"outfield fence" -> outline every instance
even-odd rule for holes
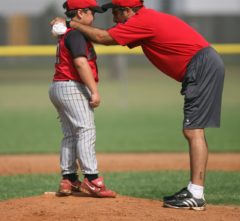
[[[9,57],[40,56],[54,56],[56,52],[56,46],[50,45],[30,45],[28,46],[0,46],[0,57]],[[141,47],[138,47],[131,50],[126,47],[118,46],[103,46],[97,45],[96,44],[95,49],[98,55],[117,55],[126,54],[139,55],[143,54]],[[240,54],[240,44],[214,44],[212,45],[220,54],[227,55],[235,55]]]

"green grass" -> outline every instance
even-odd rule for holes
[[[172,194],[173,192],[178,190],[188,183],[188,173],[181,171],[162,171],[160,172],[155,172],[109,173],[104,174],[105,180],[108,187],[113,189],[122,195],[134,196],[135,197],[161,200],[164,195]],[[0,200],[5,200],[13,198],[18,198],[42,194],[46,191],[55,191],[58,187],[60,176],[55,174],[50,175],[28,175],[6,176],[0,176]],[[213,204],[240,205],[240,174],[237,172],[208,172],[205,192],[208,203]]]
[[[96,114],[97,136],[97,143],[96,148],[98,152],[145,152],[154,151],[159,152],[163,151],[174,152],[180,152],[187,151],[187,144],[182,135],[181,130],[181,119],[173,113],[158,113],[161,111],[143,112],[144,111],[133,112],[115,111],[107,113],[100,112]],[[39,112],[41,111],[27,112],[0,113],[1,128],[0,129],[1,138],[0,143],[0,154],[15,153],[55,153],[59,151],[59,146],[62,135],[59,127],[59,123],[54,112]],[[226,151],[239,152],[240,137],[238,136],[239,130],[239,123],[236,119],[238,114],[233,111],[227,118],[223,117],[224,127],[220,129],[208,129],[207,134],[210,150],[212,152],[222,152]]]
[[[98,152],[174,152],[179,152],[188,151],[187,144],[181,132],[183,114],[182,113],[183,98],[179,93],[181,85],[160,73],[151,66],[131,67],[128,76],[128,80],[124,79],[118,81],[110,79],[107,75],[108,69],[101,69],[99,73],[103,73],[101,77],[100,90],[102,98],[102,105],[96,110],[97,140],[97,145],[96,147]],[[52,71],[50,67],[46,66],[40,67],[39,65],[34,69],[33,63],[31,68],[26,68],[23,64],[18,67],[0,67],[0,154],[17,153],[55,153],[59,151],[59,146],[62,135],[56,113],[48,98],[48,87],[50,83]],[[239,85],[240,83],[239,66],[229,66],[227,70],[223,100],[222,121],[222,127],[219,129],[207,129],[207,136],[209,144],[209,148],[211,152],[240,152],[240,101],[239,96],[240,92]]]

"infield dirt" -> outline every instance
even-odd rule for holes
[[[62,220],[67,221],[106,221],[161,221],[181,221],[179,220],[196,221],[200,220],[209,221],[239,221],[240,213],[240,206],[220,206],[208,205],[207,210],[200,212],[185,210],[167,209],[162,207],[162,202],[157,200],[140,199],[131,197],[119,196],[114,199],[101,199],[81,196],[59,197],[52,195],[42,195],[40,196],[9,200],[0,202],[0,221],[33,221],[58,221]],[[99,167],[102,172],[111,171],[149,171],[166,169],[171,170],[188,170],[188,155],[183,153],[181,154],[154,154],[98,154]],[[59,172],[58,155],[22,155],[12,156],[2,155],[0,158],[0,175],[20,174],[31,173],[48,173]],[[225,154],[210,154],[208,168],[209,170],[240,171],[240,154]]]
[[[97,156],[99,167],[100,172],[110,172],[133,171],[148,171],[171,170],[189,170],[189,159],[188,154],[184,153],[132,153],[128,154],[124,153],[114,154],[102,154],[98,153]],[[0,155],[0,175],[28,174],[29,173],[54,173],[59,172],[59,155]],[[208,165],[208,170],[233,171],[240,171],[240,154],[234,153],[224,153],[220,154],[209,154]]]

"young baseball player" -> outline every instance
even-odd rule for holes
[[[83,192],[91,196],[98,197],[115,197],[116,193],[106,188],[102,177],[98,177],[97,163],[95,149],[96,132],[95,128],[93,108],[96,108],[100,103],[100,98],[97,87],[98,77],[98,70],[96,62],[96,55],[92,44],[88,39],[84,37],[80,31],[70,28],[66,32],[59,37],[56,57],[55,72],[52,84],[49,90],[49,97],[58,112],[64,136],[62,141],[60,159],[62,178],[58,192],[61,195],[70,195],[74,192]],[[100,7],[98,7],[95,0],[67,0],[63,6],[66,10],[67,17],[76,19],[80,23],[90,26],[93,21],[95,12],[102,12]],[[79,181],[77,173],[78,168],[77,161],[84,175],[83,183]],[[57,34],[57,27],[53,33]]]
[[[131,48],[141,46],[145,55],[159,70],[174,79],[182,83],[182,87],[181,94],[184,95],[184,110],[183,133],[189,144],[190,166],[190,179],[188,185],[175,194],[164,197],[164,206],[174,208],[183,208],[199,210],[204,210],[206,206],[206,202],[204,196],[204,186],[208,154],[208,147],[204,130],[209,127],[220,127],[221,102],[224,80],[224,65],[219,55],[203,37],[191,27],[183,21],[175,16],[144,7],[143,0],[112,0],[112,2],[103,6],[104,9],[112,8],[112,14],[117,25],[107,30],[87,26],[79,23],[73,19],[70,21],[65,21],[65,19],[57,18],[52,21],[52,25],[56,22],[62,22],[68,26],[73,27],[81,31],[86,36],[94,42],[107,45],[117,45],[117,44]]]

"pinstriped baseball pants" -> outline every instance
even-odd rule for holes
[[[89,106],[90,93],[86,86],[80,83],[73,81],[54,81],[50,87],[49,92],[49,96],[51,101],[55,107],[58,113],[61,124],[62,130],[64,136],[61,143],[60,162],[61,167],[62,175],[74,173],[77,173],[78,168],[77,161],[80,167],[83,174],[98,174],[97,165],[96,154],[95,150],[96,132],[94,118],[94,113],[93,109]]]

